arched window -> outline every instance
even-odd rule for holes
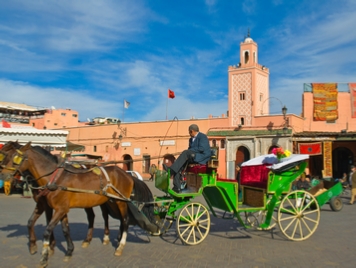
[[[221,149],[225,149],[225,139],[221,139],[220,142],[220,147]]]
[[[212,141],[212,147],[216,147],[216,140],[214,138]]]
[[[244,119],[242,116],[240,119],[241,125],[244,125],[245,124]]]
[[[245,52],[244,61],[245,59],[245,63],[246,65],[249,61],[249,52],[247,51]]]

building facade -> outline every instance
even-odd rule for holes
[[[204,119],[123,123],[119,120],[95,124],[78,123],[78,113],[70,109],[62,109],[47,111],[41,117],[29,119],[29,124],[41,129],[62,129],[69,132],[67,142],[80,145],[70,150],[72,155],[80,153],[101,157],[105,161],[113,161],[124,169],[147,173],[150,165],[155,164],[160,166],[164,155],[169,154],[177,155],[188,147],[188,126],[193,123],[200,127],[200,131],[207,134],[212,147],[218,147],[219,162],[218,173],[221,178],[235,179],[235,165],[261,155],[269,153],[274,147],[281,147],[295,153],[306,153],[310,155],[309,170],[312,176],[327,177],[341,177],[343,172],[348,172],[351,164],[356,163],[356,83],[341,84],[333,83],[312,83],[304,85],[304,90],[301,94],[302,102],[302,115],[288,114],[286,107],[281,108],[281,114],[269,115],[269,100],[274,97],[269,96],[269,69],[258,62],[258,44],[248,35],[240,45],[240,63],[234,66],[228,66],[228,114],[218,118],[210,116]]]

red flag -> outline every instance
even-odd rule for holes
[[[320,155],[322,152],[321,142],[318,142],[314,143],[300,143],[298,144],[299,148],[299,153],[302,154],[316,155]]]
[[[169,89],[168,90],[168,98],[173,98],[171,99],[175,98],[175,94],[174,91],[173,91]]]
[[[11,126],[8,122],[3,119],[2,120],[2,127],[7,128],[11,128]]]

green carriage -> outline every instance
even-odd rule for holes
[[[318,196],[312,191],[292,190],[292,183],[304,172],[307,165],[308,155],[294,155],[278,160],[275,155],[271,154],[255,158],[242,164],[240,186],[235,180],[217,179],[216,165],[207,165],[202,168],[188,168],[186,173],[187,189],[181,193],[176,193],[170,189],[170,173],[165,171],[157,171],[156,175],[155,186],[166,194],[155,198],[155,212],[159,220],[162,234],[176,221],[177,234],[184,244],[195,245],[201,243],[208,235],[210,228],[210,212],[215,216],[221,216],[225,218],[237,218],[240,224],[246,228],[255,228],[259,230],[269,230],[277,224],[284,235],[290,240],[299,241],[307,239],[316,231],[320,218],[320,207],[330,200],[334,199],[333,209],[337,211],[342,208],[342,201],[337,199],[342,190],[340,182],[331,186]],[[207,205],[193,201],[196,196],[203,196]]]

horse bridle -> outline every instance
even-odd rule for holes
[[[27,155],[18,149],[16,149],[16,153],[14,155],[12,160],[13,166],[14,167],[10,167],[2,165],[2,169],[6,169],[14,172],[6,173],[13,176],[14,175],[18,172],[20,175],[24,177],[23,175],[24,175],[20,168],[24,161],[28,161],[28,159]],[[31,181],[37,181],[42,178],[50,175],[54,173],[60,167],[56,167],[54,170],[44,175],[43,175],[36,179],[31,176],[30,177],[32,178]],[[26,180],[27,182],[27,177],[29,176],[26,176]]]
[[[0,151],[0,166],[2,166],[3,165],[5,160],[8,155],[8,153],[4,151]]]

